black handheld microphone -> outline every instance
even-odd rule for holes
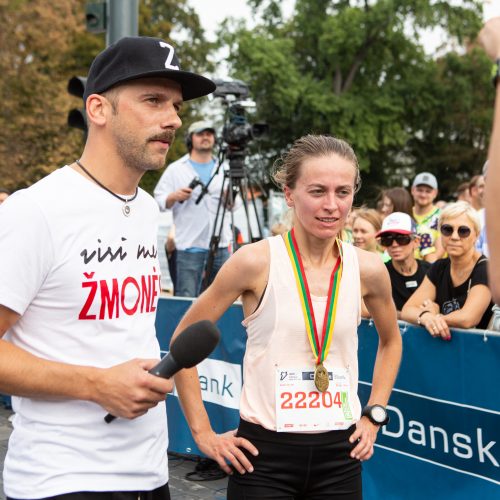
[[[213,323],[207,320],[202,320],[189,326],[181,332],[171,345],[170,352],[160,360],[158,364],[148,371],[151,374],[168,379],[180,370],[184,368],[190,368],[196,365],[208,357],[215,348],[219,341],[220,337],[220,331]],[[108,423],[112,422],[116,417],[108,413],[103,419]]]

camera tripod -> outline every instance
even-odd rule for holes
[[[202,285],[202,291],[207,288],[213,279],[213,271],[214,263],[221,239],[227,209],[229,209],[231,217],[231,224],[233,247],[233,252],[238,248],[236,227],[234,223],[234,218],[233,209],[236,197],[239,193],[243,205],[248,231],[249,238],[250,242],[255,242],[261,240],[263,236],[262,228],[256,205],[254,192],[245,169],[245,160],[246,154],[244,150],[239,150],[223,149],[219,158],[219,164],[215,173],[205,187],[204,191],[206,192],[208,186],[220,167],[223,163],[226,156],[229,161],[229,169],[225,170],[212,232]],[[250,218],[248,198],[250,198],[254,213],[257,225],[257,233],[255,236],[252,229]],[[197,204],[203,195],[203,191],[196,202]]]

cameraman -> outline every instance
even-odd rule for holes
[[[154,190],[154,196],[162,211],[172,209],[175,228],[176,264],[176,277],[174,287],[174,296],[195,297],[199,295],[204,271],[206,265],[210,240],[212,234],[224,176],[223,166],[215,173],[218,166],[213,153],[215,142],[215,129],[211,123],[204,121],[196,121],[189,127],[186,139],[188,154],[168,166]],[[221,237],[208,282],[210,284],[221,266],[229,257],[228,247],[231,233],[230,226],[230,217],[225,216],[222,228]],[[208,190],[197,205],[196,202],[203,188],[207,185],[214,174],[215,176],[208,186]]]

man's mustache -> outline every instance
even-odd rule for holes
[[[175,138],[175,131],[168,130],[160,134],[154,136],[149,139],[149,141],[156,141],[167,142],[170,144],[172,144]]]

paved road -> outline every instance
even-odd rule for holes
[[[207,462],[200,460],[197,456],[193,459],[187,459],[183,457],[174,457],[169,457],[170,481],[169,481],[172,500],[198,500],[202,499],[209,500],[226,500],[226,494],[227,478],[212,480],[206,480],[206,478],[213,477],[213,470],[207,466]],[[3,465],[8,441],[12,428],[8,419],[12,414],[12,412],[4,408],[0,399],[0,469],[3,473]],[[2,477],[0,474],[0,500],[5,500]],[[193,472],[195,477],[198,481],[189,480],[185,475]]]

